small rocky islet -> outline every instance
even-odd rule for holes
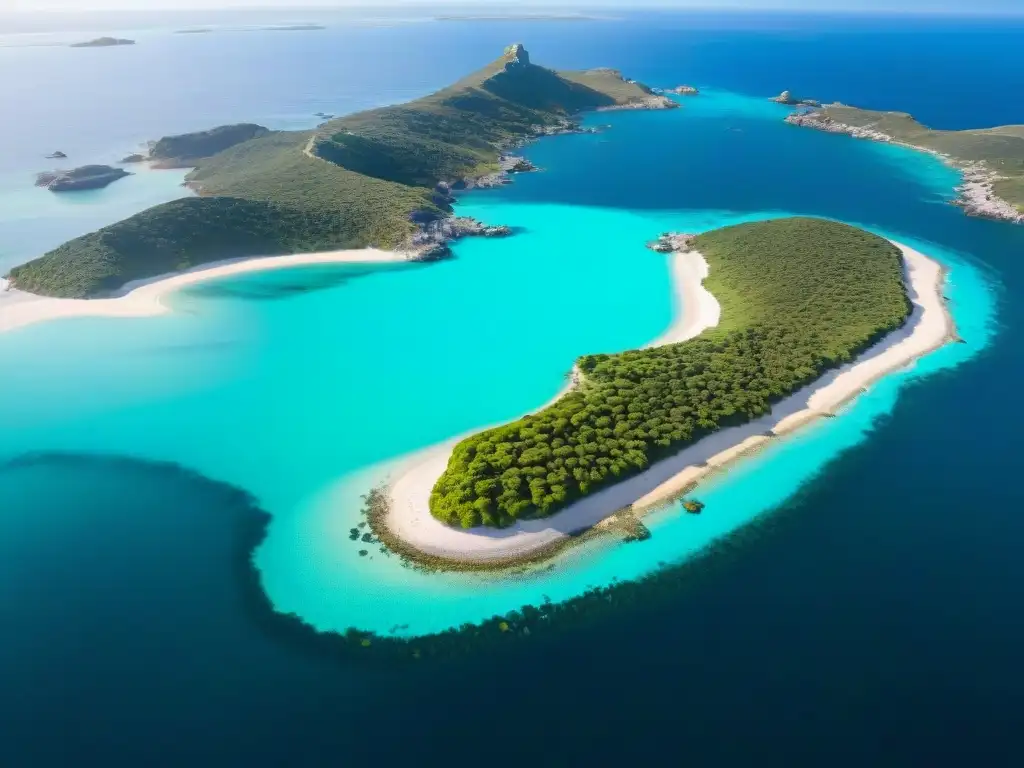
[[[104,188],[115,181],[131,174],[123,169],[105,165],[86,165],[70,170],[62,170],[39,173],[36,180],[36,186],[45,188],[53,192],[81,191]]]
[[[129,39],[125,39],[106,36],[91,40],[72,44],[68,47],[75,48],[88,48],[111,47],[135,45],[136,41]]]

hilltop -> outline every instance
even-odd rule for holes
[[[1024,125],[962,130],[936,130],[923,125],[908,113],[867,110],[840,104],[831,104],[822,108],[790,115],[786,120],[792,124],[878,141],[897,143],[936,154],[964,172],[964,183],[958,190],[961,196],[957,202],[969,214],[1024,223]]]
[[[233,256],[268,255],[357,247],[413,248],[417,231],[451,212],[452,190],[503,175],[502,159],[507,150],[539,135],[576,130],[575,114],[602,108],[669,108],[679,104],[609,69],[560,73],[532,63],[526,48],[516,43],[485,68],[436,93],[405,104],[376,109],[328,121],[313,131],[270,131],[248,124],[164,139],[156,143],[153,150],[170,155],[214,148],[214,137],[233,143],[212,155],[191,159],[197,164],[186,181],[201,196],[166,203],[69,242],[35,260],[12,270],[10,276],[18,288],[43,295],[85,298],[115,290],[127,282]]]

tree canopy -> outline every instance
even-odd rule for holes
[[[430,498],[431,514],[449,525],[504,527],[518,520],[551,515],[578,499],[639,472],[718,429],[748,422],[769,412],[773,404],[852,358],[905,322],[912,308],[905,291],[901,253],[889,241],[847,225],[821,219],[789,218],[723,228],[698,236],[693,245],[707,260],[711,273],[705,284],[722,306],[722,324],[694,339],[677,344],[616,354],[591,354],[577,360],[583,384],[542,411],[462,440],[456,447]]]

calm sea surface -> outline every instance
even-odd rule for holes
[[[786,88],[813,98],[910,111],[929,124],[948,129],[1021,122],[1023,24],[700,15],[627,17],[617,22],[359,23],[328,16],[318,32],[228,31],[282,19],[224,17],[216,34],[174,35],[186,18],[132,19],[132,27],[0,27],[0,97],[10,118],[0,122],[0,268],[22,262],[74,236],[181,193],[181,173],[143,172],[96,193],[61,198],[30,186],[47,153],[61,148],[74,163],[115,160],[149,138],[243,119],[280,127],[310,127],[318,110],[336,114],[419,96],[492,59],[508,41],[523,39],[536,61],[559,67],[613,66],[657,86],[695,83],[706,92],[675,112],[591,116],[605,133],[547,139],[527,149],[545,173],[521,177],[514,186],[464,196],[458,212],[521,228],[511,240],[462,242],[451,262],[375,269],[306,269],[206,284],[175,297],[175,314],[143,320],[92,319],[49,323],[0,336],[0,762],[4,765],[307,765],[487,762],[500,764],[715,763],[934,765],[958,756],[984,765],[1012,762],[1024,693],[1021,671],[1024,495],[1017,482],[1015,395],[1022,377],[1024,228],[966,218],[948,203],[957,175],[925,155],[790,127],[763,97]],[[699,519],[667,510],[652,519],[649,542],[598,547],[544,573],[512,580],[422,575],[348,540],[363,493],[401,457],[463,431],[516,416],[553,395],[576,355],[637,347],[661,332],[673,313],[666,264],[642,244],[663,229],[697,230],[790,213],[838,218],[907,242],[947,263],[954,316],[964,339],[873,388],[845,414],[748,462],[701,493],[709,508]],[[357,627],[400,636],[428,633],[657,572],[745,525],[743,537],[619,610],[446,663],[385,664],[317,656],[271,630],[270,605],[325,631]],[[74,50],[57,45],[90,32],[131,32],[133,48]],[[243,573],[254,521],[270,523],[253,556],[262,600],[255,600]]]

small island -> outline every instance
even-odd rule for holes
[[[695,237],[686,247],[703,255],[710,267],[708,286],[719,302],[745,308],[693,341],[612,355],[598,354],[581,357],[576,363],[583,384],[556,403],[517,422],[474,435],[456,446],[430,497],[430,514],[448,525],[504,527],[521,520],[547,517],[607,486],[622,481],[720,429],[742,424],[769,413],[773,403],[809,384],[831,368],[849,361],[906,321],[912,308],[904,285],[900,250],[881,238],[846,225],[823,220],[794,218],[729,227]],[[769,271],[762,267],[766,260],[775,266]]]
[[[788,106],[798,106],[817,107],[821,106],[820,102],[812,99],[804,99],[795,97],[790,90],[786,90],[777,96],[768,100],[773,102]]]
[[[796,217],[735,225],[689,237],[668,255],[681,314],[663,335],[640,350],[579,357],[564,391],[553,402],[515,421],[430,448],[408,459],[387,487],[374,491],[378,502],[367,515],[372,532],[390,549],[433,568],[504,568],[549,557],[579,541],[620,530],[623,523],[682,496],[686,512],[698,515],[704,504],[686,496],[703,479],[769,443],[835,412],[875,381],[956,338],[943,298],[944,272],[941,265],[914,250],[837,221]]]
[[[83,42],[71,44],[70,47],[75,48],[93,48],[106,47],[127,46],[136,44],[134,40],[109,37],[101,37],[95,39]]]
[[[88,165],[66,171],[43,172],[37,175],[36,186],[43,187],[53,192],[60,192],[79,191],[97,189],[105,187],[117,180],[132,174],[122,169],[105,165]]]
[[[668,90],[667,93],[686,96],[694,96],[699,95],[699,89],[691,85],[680,85]]]
[[[63,152],[58,150],[50,154],[46,155],[46,159],[66,159],[67,155]]]
[[[1014,125],[983,129],[953,130],[934,130],[922,124],[906,113],[867,110],[835,103],[819,108],[798,111],[785,118],[789,124],[880,142],[898,144],[934,155],[963,174],[955,202],[969,215],[1006,221],[1019,224],[1024,223],[1024,126]]]

